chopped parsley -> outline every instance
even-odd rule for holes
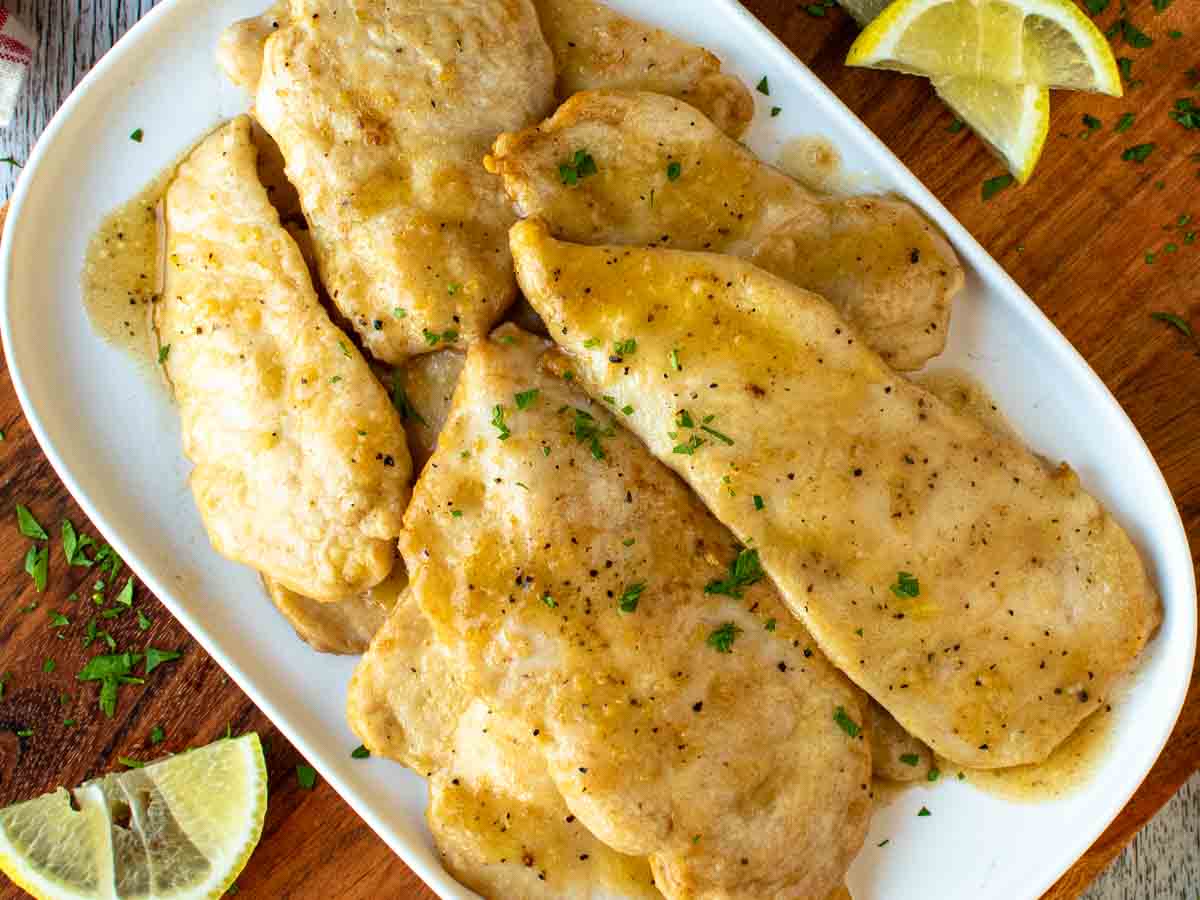
[[[626,405],[621,408],[622,413],[627,416],[631,416],[635,411],[634,407],[630,405]]]
[[[5,163],[12,167],[21,168],[23,164],[15,160],[13,156],[10,155],[6,157],[0,158],[0,163]]]
[[[777,623],[775,618],[770,618],[764,625],[765,630],[772,632],[776,631]]]
[[[447,285],[447,293],[452,296],[458,293],[461,288],[461,285],[457,283],[452,282]]]
[[[922,806],[916,815],[919,817],[927,817],[931,815],[931,812],[924,806]]]
[[[543,604],[552,609],[557,608],[558,604],[554,597],[548,592],[544,592],[541,598]]]
[[[1122,154],[1122,160],[1135,162],[1139,164],[1144,163],[1147,158],[1153,153],[1156,148],[1156,143],[1144,143],[1127,148]]]
[[[503,405],[499,404],[494,406],[492,417],[490,423],[498,432],[498,439],[502,441],[506,440],[511,436],[511,432],[505,422],[505,409]]]
[[[675,181],[679,179],[682,173],[682,165],[677,161],[673,161],[668,164],[666,171],[667,176],[670,181]]]
[[[735,443],[733,439],[706,424],[702,424],[701,429],[726,445],[731,446]]]
[[[456,342],[459,337],[459,332],[453,329],[448,329],[439,334],[435,332],[431,331],[427,328],[423,328],[422,332],[428,346],[436,346],[439,342],[450,343]]]
[[[1193,339],[1195,336],[1190,323],[1178,315],[1168,312],[1155,312],[1151,314],[1151,318],[1165,323],[1186,336]]]
[[[48,573],[48,547],[34,545],[28,549],[24,563],[25,571],[32,577],[36,591],[40,593],[46,588]]]
[[[880,848],[884,847],[890,843],[890,839],[885,839],[877,845]],[[1104,1],[1107,2],[1107,0]]]
[[[26,728],[15,731],[16,736],[24,738],[33,736],[34,732],[33,729]]]
[[[576,185],[580,179],[597,173],[598,169],[594,160],[590,153],[583,149],[577,149],[572,157],[558,166],[559,176],[562,184],[570,186]]]
[[[165,739],[165,734],[164,729],[157,724],[151,731],[149,739],[152,744],[161,744]]]
[[[1154,40],[1144,33],[1133,23],[1126,19],[1122,23],[1122,35],[1126,43],[1137,49],[1144,49],[1153,45]]]
[[[773,106],[770,111],[770,116],[773,118],[779,116],[782,111],[782,108],[778,106]]]
[[[668,357],[669,363],[672,369],[676,371],[681,371],[682,367],[680,362],[679,351],[677,348],[671,350]]]
[[[68,617],[58,612],[53,612],[51,615],[51,628],[62,628],[70,625],[70,621]]]
[[[1185,129],[1192,130],[1200,128],[1200,107],[1196,106],[1190,98],[1182,98],[1175,101],[1174,109],[1169,112],[1169,117]]]
[[[163,365],[167,361],[171,348],[171,344],[161,345],[159,349],[157,359],[159,365]]]
[[[93,539],[86,535],[79,535],[70,520],[64,519],[61,523],[61,533],[64,555],[69,565],[83,567],[90,567],[94,562],[87,557],[84,551],[86,547],[95,545]]]
[[[107,570],[110,576],[115,579],[121,570],[123,564],[121,558],[109,544],[104,543],[97,552],[93,561],[99,567],[98,571],[102,574]]]
[[[707,442],[703,439],[696,435],[692,435],[686,443],[676,445],[673,449],[673,453],[677,454],[690,456],[694,454],[697,449]]]
[[[126,651],[125,653],[100,655],[90,659],[75,677],[80,681],[99,681],[101,685],[99,703],[101,710],[111,719],[115,714],[118,688],[121,683],[130,683],[132,669],[143,658],[141,654]],[[94,623],[89,622],[89,627],[94,633]]]
[[[48,534],[26,506],[17,503],[16,510],[19,531],[22,535],[31,539],[48,540]]]
[[[297,764],[296,769],[297,780],[299,784],[303,789],[310,790],[314,788],[316,781],[316,772],[311,766],[304,764]]]
[[[351,752],[351,758],[356,759],[365,759],[370,757],[371,753],[365,746],[361,744]]]
[[[742,549],[729,567],[729,575],[723,579],[710,580],[703,591],[708,594],[729,596],[739,600],[742,596],[742,589],[756,583],[764,577],[765,573],[761,566],[757,549]]]
[[[1126,57],[1118,57],[1116,61],[1121,75],[1126,81],[1132,80],[1132,73],[1133,59]]]
[[[1162,13],[1170,6],[1173,0],[1152,0],[1152,5],[1156,13]]]
[[[1100,119],[1085,113],[1082,117],[1082,122],[1085,127],[1084,137],[1090,137],[1090,135],[1102,127],[1102,123]]]
[[[461,509],[455,509],[450,512],[451,517],[457,519],[463,517],[464,513]]]
[[[935,782],[939,779],[941,774],[939,769],[935,767],[931,767],[927,775],[927,780],[930,782]]]
[[[694,428],[695,424],[689,412],[685,409],[681,409],[676,414],[676,426],[684,428]]]
[[[837,706],[834,711],[833,716],[834,721],[849,737],[853,738],[858,737],[861,732],[861,727],[851,719],[845,710],[843,706]]]
[[[601,443],[601,438],[610,437],[615,433],[612,426],[601,427],[591,414],[576,407],[571,407],[574,413],[572,431],[577,440],[588,445],[595,460],[603,460],[605,456]]]
[[[132,607],[132,602],[134,583],[134,577],[131,575],[122,589],[114,599],[114,603],[118,604],[127,608]]]
[[[731,653],[733,644],[737,637],[743,630],[732,622],[726,622],[709,634],[706,640],[707,645],[721,653]]]
[[[646,587],[646,582],[637,582],[627,586],[621,595],[618,600],[618,607],[622,613],[631,613],[635,612],[639,604],[640,598]]]
[[[1114,128],[1114,131],[1120,133],[1128,130],[1134,123],[1136,117],[1134,113],[1128,112],[1122,114]]]
[[[42,667],[42,671],[48,674],[53,672],[57,666],[53,659],[48,658],[44,660]]]
[[[897,574],[897,581],[889,587],[891,591],[897,597],[915,598],[920,596],[920,591],[919,580],[910,573],[900,570]]]
[[[758,92],[768,96],[770,93],[768,77],[764,76],[756,86]]]
[[[956,134],[962,131],[965,127],[965,122],[955,117],[946,129],[947,133]]]
[[[524,391],[515,393],[514,398],[518,410],[526,410],[535,402],[539,394],[539,390],[535,388]]]
[[[635,338],[628,338],[620,341],[614,342],[612,355],[609,361],[616,362],[622,362],[624,356],[631,355],[635,353],[637,349],[637,342]]]
[[[152,621],[140,610],[136,610],[137,619],[137,623],[139,630],[144,631],[148,630],[152,625]]]
[[[586,349],[592,349],[601,346],[602,342],[599,338],[589,338],[584,341],[583,346]]]
[[[755,510],[760,510],[764,509],[765,505],[763,498],[759,495],[755,494],[753,497],[753,501]]]
[[[403,319],[407,316],[407,312],[403,308],[395,307],[392,311],[392,315],[397,319]]]
[[[161,664],[173,661],[180,658],[183,654],[179,651],[160,650],[153,647],[147,647],[145,658],[144,674],[148,675]]]
[[[133,142],[142,143],[144,136],[144,130],[140,127],[132,131],[129,137]]]
[[[1010,174],[1004,174],[983,181],[981,192],[982,200],[986,202],[1001,192],[1012,186],[1015,182],[1015,178]]]
[[[906,765],[915,767],[919,762],[919,755],[911,753],[907,753],[900,755],[899,760]]]
[[[1172,40],[1180,40],[1183,36],[1183,32],[1176,29],[1173,29],[1168,32],[1168,37]]]
[[[398,413],[402,422],[413,420],[424,426],[428,427],[428,422],[424,419],[412,404],[397,373],[393,373],[391,388],[391,401]]]

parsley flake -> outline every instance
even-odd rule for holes
[[[365,759],[370,757],[371,753],[365,746],[361,744],[351,752],[351,758],[356,759]]]
[[[858,737],[861,731],[861,727],[850,718],[843,706],[837,706],[834,711],[833,716],[833,720],[849,737],[853,738]]]
[[[46,588],[48,573],[48,547],[35,545],[29,548],[24,561],[25,571],[32,577],[36,591],[40,593]]]
[[[931,815],[931,812],[924,806],[922,806],[916,815],[919,817],[927,817]]]
[[[758,92],[768,96],[770,95],[768,76],[764,76],[756,86]]]
[[[756,583],[764,577],[765,573],[761,566],[757,549],[742,549],[730,565],[728,578],[710,580],[703,591],[707,594],[728,596],[739,600],[742,596],[742,589]]]
[[[622,613],[631,613],[635,612],[639,604],[640,598],[646,587],[646,582],[637,582],[627,586],[621,595],[618,600],[618,607]]]
[[[16,510],[19,531],[22,535],[31,539],[48,540],[48,534],[26,506],[17,503]]]
[[[567,162],[560,164],[558,168],[561,183],[570,186],[574,186],[584,177],[597,174],[598,169],[592,155],[585,150],[578,148]]]
[[[733,644],[742,629],[732,622],[726,622],[709,634],[706,640],[707,645],[721,653],[731,653]]]
[[[539,394],[539,390],[535,388],[516,393],[514,396],[515,402],[518,410],[526,410],[535,402]]]
[[[673,161],[668,164],[666,171],[667,176],[670,181],[675,181],[679,179],[682,173],[682,165],[677,161]]]
[[[897,574],[897,581],[889,587],[894,596],[900,597],[915,598],[920,596],[920,591],[919,580],[910,573],[901,570]]]
[[[1015,178],[1010,174],[1005,174],[988,179],[983,182],[981,192],[982,200],[986,202],[1001,192],[1012,186],[1015,182]]]
[[[146,651],[144,673],[148,675],[161,664],[173,661],[181,657],[182,653],[178,651],[160,650],[153,647],[148,647]]]
[[[164,729],[157,724],[152,730],[149,738],[151,743],[156,745],[162,743],[165,739],[165,734]]]
[[[1134,113],[1128,112],[1122,114],[1114,128],[1114,131],[1119,133],[1127,131],[1134,123],[1136,117]]]
[[[503,405],[498,404],[493,407],[493,413],[490,424],[498,430],[498,439],[502,441],[506,440],[511,436],[511,432],[505,422],[505,409]]]
[[[312,790],[315,785],[317,776],[316,772],[311,766],[304,764],[298,764],[296,767],[297,780],[301,788],[308,790]]]
[[[1151,318],[1165,323],[1191,339],[1195,337],[1193,330],[1189,322],[1174,313],[1166,312],[1155,312],[1151,314]]]
[[[1127,148],[1122,154],[1122,160],[1135,162],[1139,164],[1144,163],[1147,158],[1153,153],[1156,148],[1156,143],[1145,143]]]
[[[557,608],[558,604],[554,597],[548,592],[544,592],[541,598],[543,604],[552,609]]]
[[[134,130],[129,136],[132,141],[139,143],[143,142],[144,134],[144,130],[139,127]]]
[[[572,431],[577,440],[588,445],[595,460],[603,460],[605,456],[600,440],[601,438],[610,437],[615,433],[612,426],[601,427],[591,414],[579,408],[571,407],[574,412]]]
[[[899,760],[906,765],[915,767],[919,762],[919,755],[911,753],[907,753],[900,755]]]

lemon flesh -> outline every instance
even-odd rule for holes
[[[223,741],[143,767],[86,782],[72,793],[60,788],[50,794],[0,810],[0,869],[33,896],[47,900],[188,900],[220,897],[241,871],[260,838],[266,809],[266,772],[259,739],[253,734]]]
[[[933,77],[950,76],[1098,92],[1120,96],[1122,91],[1118,69],[1110,47],[1100,30],[1069,0],[896,0],[868,25],[850,49],[846,64],[896,70]]]
[[[939,96],[1001,159],[1014,177],[1023,184],[1030,178],[1043,149],[1049,129],[1049,90],[1034,84],[1010,85],[984,79],[952,76],[942,76],[931,80]]]

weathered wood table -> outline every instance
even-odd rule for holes
[[[1167,476],[1194,547],[1200,542],[1200,345],[1149,315],[1164,310],[1200,321],[1200,250],[1176,224],[1186,215],[1200,220],[1200,130],[1184,129],[1167,115],[1177,97],[1196,95],[1200,75],[1186,71],[1200,60],[1200,27],[1195,0],[1178,0],[1161,15],[1141,3],[1131,16],[1155,42],[1150,48],[1120,47],[1118,54],[1134,60],[1132,89],[1123,100],[1062,93],[1055,95],[1051,138],[1033,183],[983,201],[980,184],[1002,170],[969,131],[951,131],[952,118],[921,79],[847,69],[841,63],[857,30],[840,10],[780,0],[746,0],[748,5],[905,161],[1031,295],[1096,369],[1136,423]],[[146,758],[208,742],[228,732],[257,730],[267,746],[271,798],[263,841],[239,881],[240,895],[265,898],[433,897],[421,883],[324,783],[306,791],[296,780],[296,752],[154,598],[138,588],[136,606],[150,625],[143,632],[134,616],[122,616],[109,623],[115,639],[183,651],[182,659],[157,669],[142,689],[125,689],[113,720],[99,713],[95,686],[76,683],[74,674],[93,651],[82,647],[82,618],[73,612],[90,594],[95,573],[67,566],[54,543],[47,593],[37,595],[22,570],[27,541],[18,534],[12,509],[23,502],[55,533],[62,518],[95,535],[55,476],[23,420],[6,371],[0,372],[0,571],[8,572],[0,613],[0,677],[11,676],[0,699],[0,806],[119,767],[118,757]],[[99,56],[152,5],[154,0],[4,0],[39,36],[33,82],[26,90],[14,126],[0,134],[0,153],[22,161],[53,111]],[[1200,693],[1194,680],[1183,717],[1156,767],[1122,815],[1048,896],[1075,897],[1200,765]],[[1149,142],[1157,147],[1144,163],[1121,160],[1124,148]],[[1125,111],[1137,114],[1133,128],[1117,133],[1113,127]],[[1104,28],[1120,14],[1114,5],[1098,18]],[[0,171],[7,195],[19,171]],[[72,625],[53,628],[55,611],[67,613]],[[1171,897],[1195,897],[1197,887],[1184,884]],[[151,744],[154,726],[162,727],[166,740]],[[5,883],[0,899],[22,895]],[[1100,119],[1100,128],[1086,128],[1084,115]],[[1120,895],[1145,896],[1131,884]]]

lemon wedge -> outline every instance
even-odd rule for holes
[[[931,80],[938,95],[1001,159],[1018,182],[1025,183],[1030,177],[1043,149],[1049,129],[1050,98],[1048,89],[1034,84],[1006,84],[979,78],[952,76],[942,76]]]
[[[119,900],[136,897],[175,900],[221,897],[241,871],[260,838],[267,804],[267,777],[259,738],[253,734],[228,739],[139,768],[90,780],[71,792],[61,789],[0,811],[0,870],[38,900]]]
[[[1121,97],[1122,91],[1118,68],[1107,40],[1087,16],[1069,0],[896,0],[865,28],[848,52],[847,65],[891,69],[932,77],[953,76],[1099,92]]]

